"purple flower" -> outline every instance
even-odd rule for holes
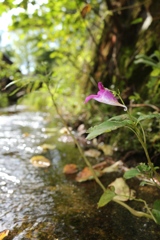
[[[100,102],[111,105],[117,106],[124,107],[125,112],[127,109],[128,108],[124,105],[119,103],[117,99],[114,95],[109,89],[105,88],[104,87],[102,83],[100,82],[99,81],[98,86],[99,90],[97,94],[98,95],[93,95],[93,94],[88,96],[87,98],[86,96],[85,102],[86,104],[89,100],[93,99],[99,102]]]

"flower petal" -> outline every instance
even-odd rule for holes
[[[100,82],[98,82],[98,88],[101,92],[101,90],[105,90],[105,89],[102,83]]]
[[[86,104],[89,100],[93,99],[97,100],[95,99],[99,96],[97,95],[88,95],[90,96],[86,97],[85,102]]]
[[[97,94],[98,95],[93,95],[93,94],[88,96],[87,98],[86,96],[85,103],[92,99],[96,100],[96,101],[111,105],[117,106],[124,107],[125,112],[127,109],[128,108],[124,105],[118,102],[117,98],[114,95],[109,89],[105,88],[104,87],[102,83],[100,81],[98,84],[98,88],[99,90]]]

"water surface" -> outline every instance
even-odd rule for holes
[[[25,110],[19,106],[18,108],[11,107],[11,108],[1,111],[0,120],[0,217],[0,231],[9,228],[10,232],[6,240],[34,239],[73,240],[146,240],[156,240],[160,239],[160,227],[153,222],[145,219],[138,219],[133,216],[123,208],[114,203],[110,203],[104,208],[98,209],[96,204],[102,192],[94,181],[79,184],[75,182],[72,177],[66,177],[62,172],[64,165],[68,163],[76,163],[80,167],[85,166],[77,149],[73,143],[64,138],[62,143],[59,133],[60,126],[59,119],[51,120],[50,114],[39,112],[33,112]],[[30,158],[40,153],[50,159],[51,163],[50,167],[46,169],[36,168],[30,163]],[[103,183],[107,185],[117,176],[115,173],[102,178]],[[43,143],[47,143],[55,145],[55,149],[51,149],[45,152],[40,148]],[[142,194],[148,196],[148,200],[152,202],[153,188],[149,194],[147,190]],[[134,188],[134,182],[131,183]]]

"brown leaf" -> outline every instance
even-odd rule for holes
[[[106,168],[107,163],[108,162],[104,161],[102,162],[101,162],[92,166],[94,170],[95,169],[100,170],[104,169],[105,166]]]
[[[87,14],[91,11],[91,5],[90,4],[86,4],[81,11],[81,14],[82,18],[85,18]]]
[[[87,167],[85,167],[82,171],[77,174],[76,181],[79,182],[83,182],[85,181],[94,179],[94,177],[92,171]],[[94,170],[95,173],[97,177],[101,176],[102,174],[102,172],[97,170]]]
[[[65,165],[63,169],[63,173],[68,174],[73,174],[77,172],[78,171],[77,166],[78,165],[72,164],[68,164],[66,165]]]
[[[1,232],[0,233],[0,240],[4,239],[7,235],[8,237],[9,231],[10,230],[5,229],[7,230],[5,230]]]

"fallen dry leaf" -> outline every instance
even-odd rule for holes
[[[52,150],[56,148],[56,146],[51,144],[43,144],[39,146],[45,151],[48,150]]]
[[[130,189],[128,185],[126,184],[125,180],[121,177],[122,178],[118,178],[113,182],[109,185],[109,187],[112,186],[114,186],[115,190],[115,192],[117,195],[113,198],[114,200],[125,201],[131,200],[135,198],[135,191]]]
[[[92,166],[94,168],[92,169],[96,169],[99,170],[97,169],[101,170],[105,168],[103,167],[106,167],[107,163],[108,162],[105,161],[101,162]]]
[[[96,158],[100,156],[101,154],[101,152],[95,149],[90,149],[84,152],[85,156]]]
[[[62,128],[58,131],[62,134],[69,134],[71,133],[67,130],[70,129],[68,130],[72,131],[72,128],[70,126],[69,128],[64,127]]]
[[[117,172],[119,169],[123,164],[124,163],[120,160],[116,162],[110,166],[103,169],[102,172],[104,173]]]
[[[7,235],[8,237],[9,231],[10,230],[5,229],[7,230],[2,230],[4,231],[0,232],[0,240],[4,239]]]
[[[76,181],[79,182],[83,182],[85,181],[94,179],[94,177],[92,171],[87,167],[85,167],[82,171],[77,174]],[[94,170],[95,173],[97,177],[100,177],[102,174],[102,172],[97,170]]]
[[[46,168],[50,166],[51,164],[50,160],[45,157],[41,155],[39,155],[32,157],[30,160],[30,161],[33,165],[33,166],[41,168]]]
[[[98,149],[102,150],[105,155],[108,156],[112,156],[113,154],[113,147],[111,145],[107,145],[102,142],[98,145]]]
[[[77,172],[78,170],[77,165],[73,164],[69,164],[65,165],[63,169],[63,173],[68,174],[73,174]]]

